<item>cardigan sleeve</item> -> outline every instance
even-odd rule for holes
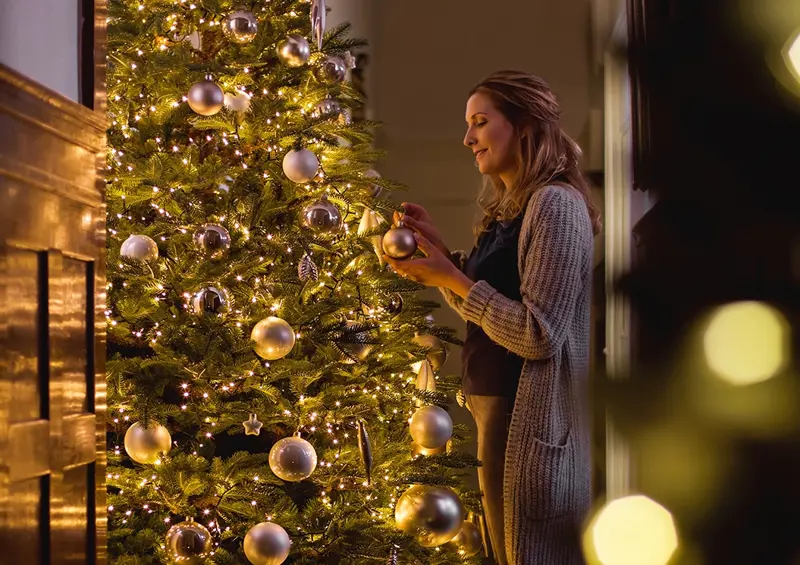
[[[521,301],[512,300],[501,294],[485,281],[477,281],[470,290],[460,312],[465,319],[478,324],[491,339],[515,354],[528,359],[545,359],[553,356],[563,345],[576,308],[576,304],[582,287],[587,253],[591,251],[592,237],[585,202],[570,189],[548,185],[531,198],[526,215],[526,229],[532,232],[528,245],[522,250]]]
[[[464,300],[459,296],[450,290],[445,288],[439,287],[440,291],[448,305],[460,315],[464,320],[463,308]],[[451,253],[450,257],[453,263],[457,266],[459,270],[463,272],[469,255],[464,250],[458,250]]]

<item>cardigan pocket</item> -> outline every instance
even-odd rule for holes
[[[570,475],[571,468],[570,461],[573,457],[572,441],[570,432],[563,445],[554,445],[532,438],[522,457],[521,466],[517,475],[517,499],[523,504],[522,515],[532,519],[547,519],[559,517],[569,512]]]

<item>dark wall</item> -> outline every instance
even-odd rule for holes
[[[781,49],[800,26],[800,3],[777,0],[630,0],[632,31],[630,57],[635,88],[635,181],[638,189],[654,191],[659,203],[636,225],[637,264],[619,287],[632,298],[636,319],[637,361],[630,381],[610,389],[609,399],[638,448],[637,474],[641,488],[670,501],[690,551],[706,565],[739,563],[794,564],[800,555],[800,431],[795,423],[777,429],[769,418],[779,411],[782,400],[797,395],[798,315],[800,311],[800,213],[797,195],[800,185],[800,101],[798,85],[780,58]],[[688,383],[701,381],[697,358],[687,355],[687,343],[702,315],[715,305],[737,300],[760,300],[776,305],[794,327],[793,366],[771,384],[701,397]],[[680,448],[644,445],[645,430],[672,430]],[[669,457],[677,473],[670,477],[652,471]],[[703,483],[711,469],[714,480]]]

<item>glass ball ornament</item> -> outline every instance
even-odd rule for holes
[[[395,519],[398,529],[414,536],[419,544],[425,547],[437,547],[445,544],[453,539],[459,532],[462,526],[464,514],[463,506],[459,498],[451,489],[444,487],[435,487],[424,485],[414,485],[404,492],[397,502],[395,510]]]
[[[201,565],[211,555],[212,547],[212,540],[210,532],[202,525],[191,519],[174,525],[166,533],[166,551],[172,562],[182,565]]]
[[[221,87],[212,81],[206,79],[195,83],[190,87],[187,97],[190,108],[196,113],[205,116],[210,116],[218,113],[223,106],[225,98],[224,93]]]
[[[282,164],[284,174],[292,181],[298,183],[303,183],[310,182],[317,175],[319,168],[319,161],[316,155],[310,150],[303,148],[304,149],[290,150],[284,157]]]
[[[120,250],[120,254],[125,257],[130,259],[134,259],[142,261],[152,261],[157,259],[159,255],[158,247],[155,241],[147,235],[139,234],[131,234],[122,244]]]
[[[483,542],[480,528],[475,524],[469,521],[463,521],[460,532],[450,542],[456,549],[459,555],[466,557],[472,557],[478,554],[483,548]]]
[[[342,216],[338,208],[328,200],[326,196],[324,196],[304,208],[302,217],[304,226],[318,232],[325,233],[329,233],[337,231],[342,228]]]
[[[310,116],[315,119],[323,119],[338,118],[342,110],[341,104],[336,100],[330,97],[327,97],[319,102],[313,109]]]
[[[412,257],[416,251],[417,246],[413,231],[401,225],[390,228],[382,238],[382,247],[384,251],[388,256],[398,260],[402,260]]]
[[[402,312],[403,306],[403,296],[399,293],[395,293],[390,296],[383,299],[382,306],[387,313],[394,315],[396,315]]]
[[[416,336],[413,340],[417,345],[430,349],[427,354],[427,358],[435,372],[439,372],[446,361],[448,355],[448,351],[444,343],[436,336],[428,334],[421,334]]]
[[[193,239],[196,246],[209,257],[218,258],[231,248],[231,237],[229,231],[222,226],[215,224],[208,223],[202,225],[195,231]]]
[[[195,314],[219,314],[228,309],[228,300],[227,291],[210,286],[202,289],[195,294],[192,300],[192,308]]]
[[[325,55],[316,61],[313,67],[313,73],[316,79],[323,84],[331,85],[339,83],[345,79],[346,73],[346,66],[343,59],[334,55]]]
[[[452,436],[453,430],[453,423],[451,418],[447,411],[437,406],[422,406],[412,416],[409,422],[409,431],[414,441],[421,446],[428,449],[437,449],[445,446]]]
[[[286,530],[277,524],[270,522],[262,522],[249,529],[245,536],[243,546],[246,558],[254,565],[282,565],[289,555],[291,547],[291,540]]]
[[[305,37],[297,34],[290,34],[277,45],[276,51],[278,58],[284,65],[294,68],[302,66],[308,62],[310,55],[310,47]]]
[[[246,10],[236,10],[225,17],[223,21],[223,31],[225,36],[230,40],[239,44],[245,44],[250,42],[256,37],[258,29],[258,22],[255,16],[250,12]]]
[[[278,317],[271,316],[260,321],[255,325],[251,332],[251,340],[255,342],[254,349],[258,356],[266,360],[277,360],[287,355],[293,349],[295,342],[295,333],[291,326],[284,320]]]
[[[162,453],[167,453],[170,451],[172,442],[170,432],[162,425],[154,422],[150,422],[149,426],[145,427],[141,422],[136,422],[128,428],[124,437],[124,447],[126,452],[131,459],[142,464],[154,464],[159,460]]]
[[[317,465],[317,455],[312,445],[307,441],[297,436],[282,438],[272,446],[269,455],[269,464],[272,471],[275,475],[285,481],[292,482],[299,482],[311,476]]]

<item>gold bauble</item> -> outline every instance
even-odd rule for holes
[[[160,424],[153,422],[146,428],[141,422],[136,422],[127,429],[124,439],[124,447],[127,454],[135,461],[142,464],[153,464],[158,461],[162,453],[167,453],[170,451],[172,442],[170,434],[166,427]]]
[[[382,238],[382,246],[385,253],[390,257],[399,260],[403,260],[413,256],[417,248],[414,232],[410,229],[402,226],[391,227]]]
[[[210,532],[202,525],[190,519],[170,527],[166,535],[166,552],[173,563],[184,565],[202,565],[212,553],[212,541]]]
[[[464,511],[460,499],[451,489],[443,487],[434,487],[423,485],[416,485],[409,488],[398,500],[395,511],[395,519],[397,527],[401,530],[415,537],[420,545],[424,547],[435,547],[443,545],[451,540],[459,533],[463,520]]]
[[[446,446],[447,442],[451,439],[453,431],[453,424],[450,415],[443,409],[437,406],[423,406],[414,413],[410,420],[409,427],[410,433],[414,441],[421,446],[428,449],[437,449]]]
[[[205,116],[210,116],[218,113],[223,106],[225,100],[224,93],[221,87],[212,81],[208,80],[203,80],[193,84],[188,91],[187,99],[190,107],[195,113]]]
[[[475,524],[469,521],[464,521],[460,531],[455,538],[452,539],[450,543],[454,545],[457,551],[461,556],[470,557],[477,555],[483,549],[483,542],[481,533],[479,527]]]
[[[313,473],[317,465],[317,455],[312,445],[304,439],[295,436],[282,439],[275,443],[269,453],[269,465],[274,474],[285,481],[296,482],[306,479]]]
[[[293,349],[295,342],[295,333],[291,326],[281,318],[271,316],[258,322],[251,331],[251,340],[255,342],[254,349],[257,354],[262,358],[266,360],[277,360],[287,355]]]
[[[291,540],[286,530],[277,524],[270,522],[262,522],[249,529],[244,539],[243,547],[246,558],[254,565],[280,565],[287,559],[291,548]]]

